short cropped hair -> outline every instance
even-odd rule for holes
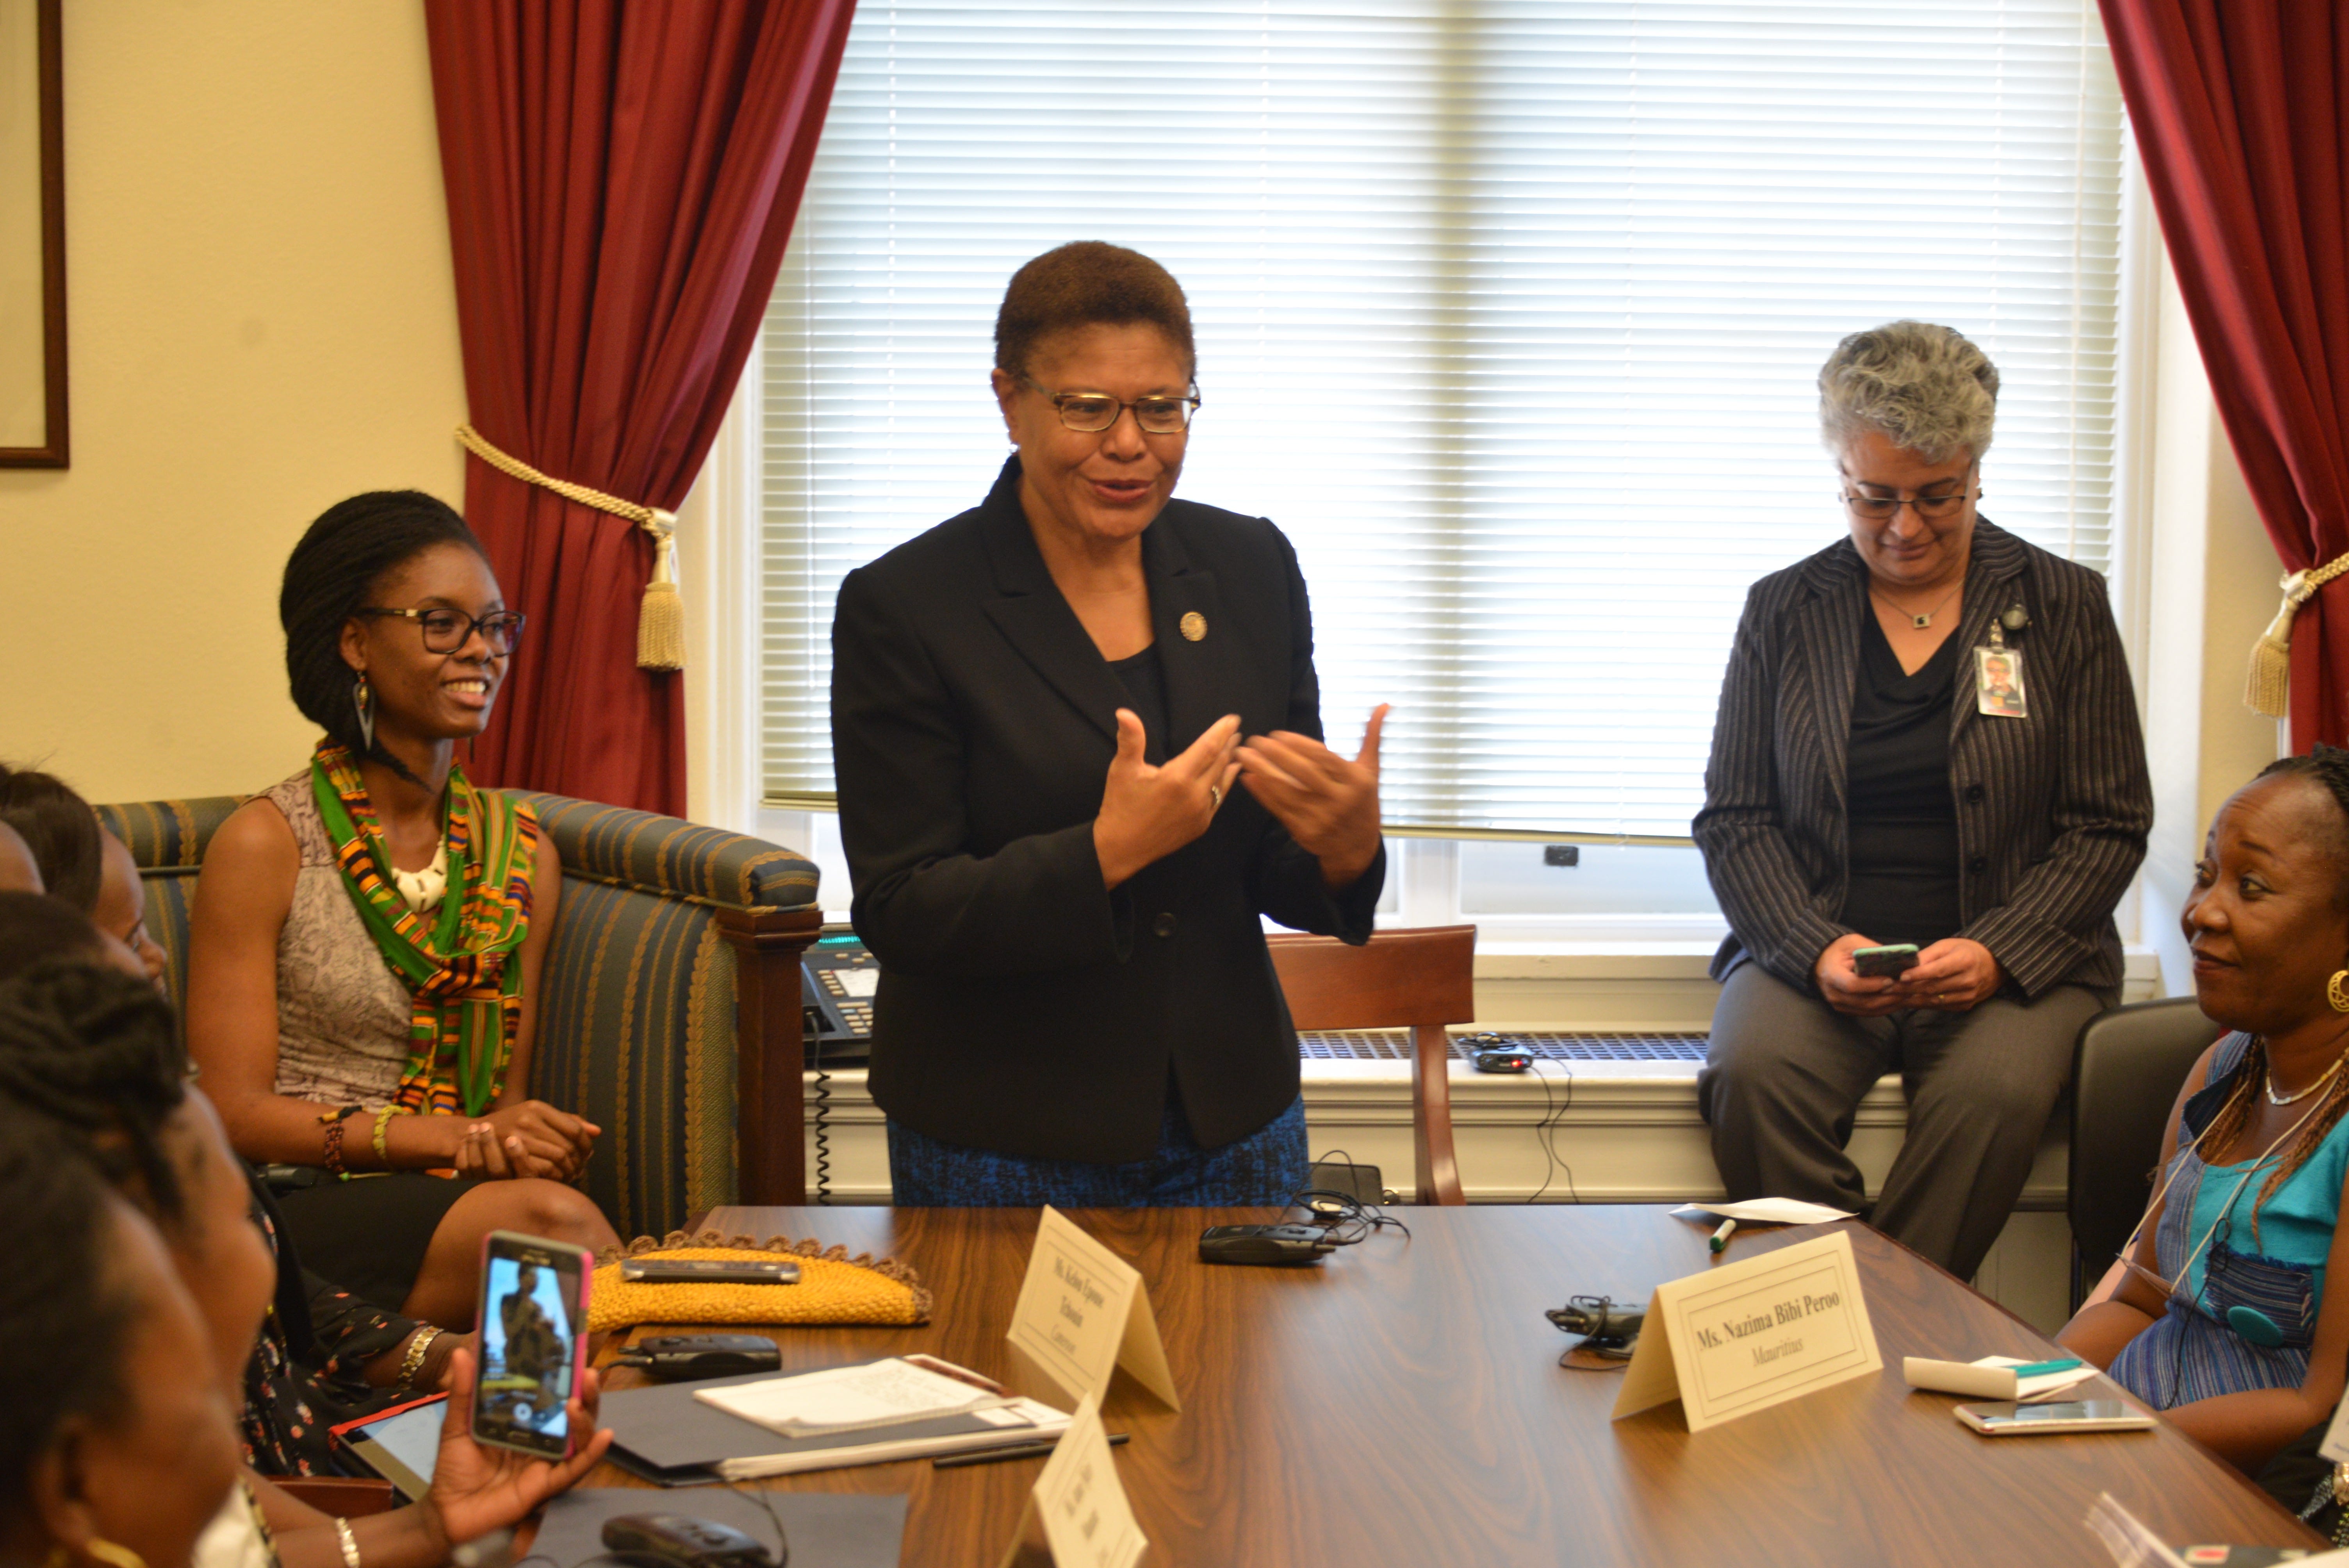
[[[1189,369],[1195,371],[1196,355],[1188,304],[1180,284],[1162,265],[1136,252],[1096,240],[1067,243],[1028,262],[1010,278],[995,326],[996,366],[1013,377],[1026,375],[1029,359],[1042,338],[1058,332],[1096,325],[1121,325],[1145,323],[1159,327],[1181,353]]]
[[[1818,373],[1821,431],[1825,445],[1838,455],[1864,432],[1871,430],[1931,463],[1945,463],[1963,452],[1979,460],[1992,445],[2000,373],[1982,351],[1953,328],[1903,319],[1845,337]]]

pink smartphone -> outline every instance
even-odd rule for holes
[[[586,1249],[502,1230],[484,1237],[479,1316],[480,1349],[471,1423],[471,1435],[481,1443],[550,1459],[565,1457],[575,1439],[568,1426],[567,1403],[580,1385],[587,1365],[587,1311],[594,1264]]]

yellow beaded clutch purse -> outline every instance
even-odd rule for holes
[[[933,1300],[911,1266],[863,1253],[851,1259],[844,1247],[776,1236],[760,1244],[748,1236],[722,1237],[711,1231],[691,1237],[676,1231],[659,1242],[642,1236],[624,1250],[606,1249],[594,1275],[588,1327],[596,1333],[649,1323],[682,1325],[917,1325],[928,1322]],[[786,1257],[800,1266],[800,1281],[792,1285],[631,1282],[621,1278],[620,1259],[653,1256],[681,1260],[758,1260]]]

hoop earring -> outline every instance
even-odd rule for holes
[[[144,1559],[134,1550],[101,1538],[94,1537],[87,1542],[85,1549],[89,1556],[114,1568],[148,1568]]]
[[[2336,1012],[2349,1014],[2349,987],[2344,987],[2344,982],[2349,982],[2349,967],[2334,973],[2329,980],[2326,992],[2328,1002]]]
[[[374,748],[374,698],[366,675],[363,670],[357,676],[353,693],[353,700],[364,751],[371,752]]]

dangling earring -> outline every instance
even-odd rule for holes
[[[143,1558],[133,1549],[94,1536],[86,1543],[85,1550],[89,1556],[114,1568],[148,1568]]]
[[[2336,1012],[2349,1014],[2349,986],[2344,986],[2344,982],[2349,982],[2349,967],[2333,973],[2329,981],[2326,993],[2328,1001]]]
[[[353,695],[363,750],[372,752],[374,746],[373,696],[365,674],[362,670],[357,676]]]

